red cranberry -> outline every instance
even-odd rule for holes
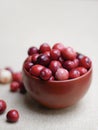
[[[51,76],[49,80],[50,81],[51,81],[55,80],[54,76]]]
[[[80,61],[80,65],[86,68],[87,69],[89,69],[91,66],[91,60],[86,56],[84,56]]]
[[[78,53],[77,53],[77,57],[80,61],[84,56],[85,55]]]
[[[68,60],[63,63],[63,67],[68,70],[70,70],[74,68],[75,68],[75,64],[74,61]]]
[[[75,68],[78,66],[79,66],[79,58],[78,60],[77,58],[73,60]]]
[[[67,80],[69,77],[69,73],[66,69],[62,68],[61,68],[57,69],[57,70],[55,74],[55,78],[58,80]]]
[[[72,69],[69,73],[69,78],[72,78],[70,79],[76,78],[80,76],[80,71],[75,68],[76,69]]]
[[[33,62],[35,64],[37,61],[37,59],[39,56],[38,52],[37,54],[33,54],[31,57],[31,62]]]
[[[22,73],[20,72],[15,72],[14,74],[13,72],[12,78],[13,76],[13,81],[21,82],[22,80]]]
[[[50,58],[46,55],[44,54],[40,54],[40,55],[37,59],[37,64],[43,65],[44,66],[48,66],[50,62]]]
[[[25,94],[27,91],[26,90],[23,82],[20,82],[19,85],[19,89],[21,94]]]
[[[80,72],[80,75],[82,75],[86,73],[87,73],[87,69],[83,67],[79,67],[75,68]]]
[[[41,44],[39,51],[40,49],[40,53],[42,53],[46,51],[50,51],[51,50],[50,46],[46,43],[42,43],[44,44]]]
[[[59,61],[53,60],[52,62],[51,60],[49,67],[53,73],[54,74],[57,70],[57,69],[62,67],[61,63]]]
[[[32,55],[38,53],[38,49],[37,48],[33,46],[34,47],[30,47],[28,50],[28,55]]]
[[[33,56],[28,56],[26,60],[24,61],[27,62],[31,62],[31,57]]]
[[[17,122],[19,118],[19,114],[17,110],[13,109],[9,111],[6,116],[8,122]]]
[[[41,70],[40,74],[40,78],[44,80],[49,80],[52,75],[52,71],[50,69],[46,68],[45,68]]]
[[[30,70],[30,72],[33,76],[37,76],[37,78],[40,74],[40,72],[44,67],[44,66],[36,64],[37,65],[32,66]]]
[[[53,49],[57,49],[61,51],[64,49],[64,45],[61,43],[55,43],[53,47]]]
[[[77,54],[74,50],[74,49],[70,47],[67,47],[63,49],[62,52],[62,57],[67,60],[74,60],[76,58]]]
[[[10,91],[14,92],[18,91],[20,83],[19,85],[19,82],[13,81],[10,85]]]
[[[50,57],[50,51],[45,51],[43,54],[48,55],[46,56]]]
[[[5,101],[4,100],[0,100],[0,114],[1,114],[5,111],[7,106]]]
[[[61,54],[59,50],[57,49],[52,49],[50,52],[51,59],[54,60],[58,60],[58,58],[59,58]]]
[[[33,65],[33,63],[31,62],[25,62],[24,66],[27,71],[29,71],[29,70]]]
[[[58,60],[59,60],[62,65],[63,65],[64,61],[64,59],[60,56]]]

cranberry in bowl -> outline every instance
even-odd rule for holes
[[[34,99],[42,105],[49,108],[56,108],[54,109],[60,108],[64,108],[72,105],[76,103],[85,95],[89,88],[91,83],[92,77],[92,63],[90,58],[80,53],[77,53],[74,49],[70,47],[66,47],[62,44],[60,43],[58,43],[59,48],[60,48],[60,44],[62,48],[61,51],[60,49],[56,48],[57,49],[60,51],[60,57],[63,59],[63,62],[60,61],[58,57],[58,59],[54,59],[52,56],[53,56],[53,52],[51,56],[51,54],[52,51],[57,44],[57,43],[52,47],[51,47],[48,45],[47,45],[49,49],[48,50],[48,54],[50,50],[50,54],[47,59],[46,57],[47,49],[44,49],[44,44],[41,45],[45,51],[44,50],[44,54],[40,49],[40,46],[38,51],[39,52],[37,52],[39,56],[38,57],[36,60],[36,63],[33,63],[33,61],[28,61],[33,64],[27,67],[26,66],[28,60],[27,60],[29,56],[26,58],[23,64],[23,71],[22,69],[23,80],[25,87],[27,91],[31,96]],[[40,59],[39,57],[43,55],[45,55],[43,59],[44,62],[43,63],[38,60]],[[46,54],[45,52],[46,50]]]

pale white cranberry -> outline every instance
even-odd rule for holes
[[[1,69],[0,72],[0,82],[4,84],[8,83],[12,81],[12,74],[9,70],[3,69]]]

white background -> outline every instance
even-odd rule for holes
[[[27,55],[27,50],[30,46],[34,46],[34,45],[38,46],[44,42],[48,42],[51,46],[57,42],[61,42],[68,46],[72,46],[75,50],[83,53],[87,55],[92,59],[93,63],[93,78],[91,86],[88,92],[84,98],[80,102],[74,106],[70,108],[58,110],[49,110],[41,107],[35,102],[28,98],[28,95],[22,95],[18,93],[13,94],[9,90],[9,85],[0,85],[0,99],[6,100],[8,106],[6,111],[3,115],[0,115],[0,130],[8,129],[19,130],[97,130],[98,128],[98,68],[98,60],[97,56],[98,44],[98,0],[81,0],[77,1],[73,0],[74,1],[68,0],[70,1],[62,0],[0,0],[0,68],[4,68],[6,66],[11,66],[15,71],[21,70],[23,62]],[[6,112],[12,108],[19,110],[20,116],[20,120],[14,124],[10,124],[6,122]]]

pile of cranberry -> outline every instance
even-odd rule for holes
[[[1,84],[5,84],[10,83],[9,87],[11,88],[9,88],[11,92],[16,92],[18,91],[23,94],[27,92],[26,91],[24,85],[22,81],[22,76],[21,72],[15,72],[9,67],[7,67],[3,69],[0,69],[0,82]],[[16,109],[12,109],[8,111],[6,115],[6,118],[8,122],[17,122],[19,118],[19,113]],[[7,105],[6,101],[5,101],[2,99],[0,99],[0,115],[4,113],[7,107]]]
[[[52,48],[46,43],[42,43],[44,44],[41,44],[39,48],[38,48],[34,46],[29,48],[28,51],[28,56],[26,60],[25,59],[24,67],[30,74],[31,75],[46,81],[46,80],[53,81],[68,80],[73,79],[85,74],[90,68],[92,63],[89,57],[86,56],[82,54],[78,53],[71,47],[65,47],[62,43],[58,43],[54,44]]]

